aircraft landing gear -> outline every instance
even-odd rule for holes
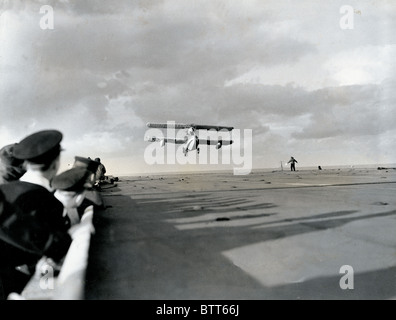
[[[201,149],[197,148],[197,152],[199,155],[200,150]]]
[[[188,149],[183,147],[183,150],[184,156],[187,156]]]

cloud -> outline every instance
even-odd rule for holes
[[[332,77],[341,86],[347,85],[366,84],[379,84],[384,80],[393,76],[396,69],[396,64],[393,57],[396,55],[396,45],[386,45],[384,46],[362,46],[355,48],[352,50],[343,51],[331,57],[325,62],[324,67],[333,73]]]
[[[390,82],[379,85],[365,85],[347,86],[320,90],[315,93],[317,101],[323,101],[317,109],[312,112],[312,121],[300,132],[294,133],[296,138],[312,139],[317,138],[321,139],[331,137],[350,137],[373,135],[378,135],[393,129],[392,116],[395,113],[394,96],[384,95],[384,89],[394,82]]]

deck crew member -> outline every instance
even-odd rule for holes
[[[291,164],[291,171],[295,171],[295,163],[298,163],[296,159],[294,157],[290,157],[292,158],[287,162]]]

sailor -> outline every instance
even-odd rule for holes
[[[94,185],[95,181],[95,176],[97,171],[100,164],[99,162],[95,161],[88,157],[88,158],[77,156],[75,158],[75,163],[74,161],[73,167],[81,167],[85,168],[91,173],[89,177],[92,182],[92,185]]]
[[[62,203],[71,222],[71,226],[78,224],[87,206],[81,206],[85,198],[87,192],[93,187],[92,176],[92,172],[81,166],[77,166],[65,171],[54,178],[52,182],[52,187],[56,190],[54,194],[57,199]]]
[[[20,179],[2,186],[2,190],[5,196],[7,201],[13,205],[35,212],[37,208],[41,210],[36,213],[45,216],[51,226],[58,230],[65,231],[68,229],[69,225],[68,219],[62,217],[63,213],[63,205],[54,196],[52,192],[51,181],[59,169],[61,148],[60,143],[62,139],[62,133],[56,130],[47,130],[37,132],[28,136],[20,142],[15,145],[13,154],[15,158],[24,161],[24,165],[27,171]],[[20,200],[26,198],[28,202],[24,203]]]
[[[99,158],[95,158],[95,161],[99,163],[98,170],[97,168],[96,174],[96,178],[95,176],[96,181],[96,185],[97,183],[98,185],[106,179],[105,175],[106,171],[106,169],[102,162],[101,164],[101,159]]]
[[[72,167],[82,167],[87,169],[90,173],[88,177],[88,182],[92,183],[92,187],[87,189],[85,193],[85,197],[83,205],[87,205],[92,204],[98,208],[103,208],[104,205],[103,200],[97,191],[101,187],[95,186],[96,174],[98,170],[100,163],[91,159],[90,157],[87,158],[79,156],[75,156],[75,161]]]
[[[21,160],[25,161],[25,167],[27,171],[20,180],[31,183],[43,186],[49,191],[53,191],[53,190],[50,184],[52,179],[58,171],[60,166],[60,155],[62,150],[60,143],[63,137],[61,132],[54,130],[43,130],[45,131],[40,131],[28,136],[14,147],[14,157]]]
[[[23,176],[26,171],[23,167],[23,160],[16,159],[13,154],[13,150],[16,144],[11,144],[3,147],[0,151],[0,184],[5,183],[12,181],[18,180],[19,178]]]
[[[63,216],[64,208],[61,202],[55,198],[52,192],[51,181],[59,169],[62,134],[55,130],[48,130],[35,133],[25,138],[14,147],[13,154],[16,159],[23,160],[27,171],[19,181],[14,181],[0,185],[0,190],[3,194],[8,208],[4,219],[0,219],[0,229],[8,240],[8,243],[25,251],[34,254],[39,257],[44,255],[51,258],[55,261],[60,261],[67,252],[71,242],[71,238],[68,232],[70,221],[67,216]],[[28,265],[30,273],[35,266],[27,254],[18,263]],[[11,263],[9,267],[13,270],[16,266]]]

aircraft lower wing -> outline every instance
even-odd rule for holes
[[[154,128],[165,128],[184,129],[193,128],[198,130],[200,129],[207,130],[211,130],[213,129],[217,131],[223,130],[227,130],[230,131],[234,129],[233,127],[224,126],[206,125],[189,124],[173,123],[169,124],[165,123],[147,123],[147,127]]]
[[[162,137],[164,138],[154,137],[149,137],[148,136],[147,141],[154,142],[161,142],[161,144],[169,143],[182,144],[186,143],[187,141],[187,139],[180,139],[170,138]]]
[[[233,142],[233,140],[220,140],[222,139],[217,140],[199,139],[199,144],[206,145],[204,144],[211,145],[216,145],[216,149],[220,149],[223,145],[231,145]]]
[[[205,144],[210,145],[215,145],[219,143],[221,143],[223,145],[229,145],[233,143],[233,140],[211,140],[203,139],[199,139],[199,143],[205,145]]]

